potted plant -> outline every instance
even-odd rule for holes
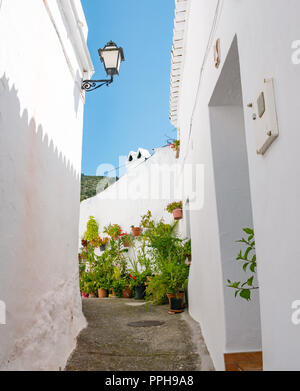
[[[171,214],[173,214],[174,220],[181,220],[183,216],[182,207],[183,207],[182,202],[183,201],[178,201],[180,202],[173,202],[167,205],[167,206],[166,210]]]
[[[117,224],[109,224],[108,226],[104,227],[104,231],[103,232],[107,234],[114,240],[118,240],[122,232],[121,227]]]
[[[152,273],[147,270],[146,270],[142,272],[135,272],[134,274],[130,274],[129,276],[130,280],[130,285],[131,289],[135,291],[135,299],[140,300],[144,299],[145,295],[147,278],[147,277]]]
[[[141,233],[141,228],[139,227],[135,227],[133,224],[131,227],[132,231],[132,235],[135,237],[139,237]]]
[[[106,247],[109,242],[109,238],[108,237],[104,237],[106,238],[101,239],[100,249],[101,251],[105,251]]]
[[[132,294],[132,292],[130,288],[130,285],[128,284],[126,284],[125,287],[122,292],[122,297],[125,298],[131,298]]]
[[[121,280],[114,280],[112,285],[113,291],[113,295],[120,298],[123,296],[122,294],[125,289],[125,283],[124,281],[120,279]]]
[[[88,281],[90,282],[86,282],[84,286],[84,290],[85,294],[88,294],[88,297],[91,298],[95,298],[96,296],[96,289],[94,281]]]
[[[171,310],[177,310],[173,307],[172,302],[175,307],[179,299],[181,300],[181,309],[185,308],[184,307],[185,296],[184,291],[187,284],[188,279],[189,269],[185,262],[185,256],[183,251],[184,247],[183,243],[179,242],[174,249],[174,252],[170,256],[170,257],[165,263],[162,268],[162,276],[164,277],[167,288],[167,296],[169,300]]]
[[[96,220],[95,217],[91,216],[90,216],[88,221],[87,224],[87,229],[84,235],[84,240],[88,242],[90,242],[97,238],[98,237],[99,225]]]
[[[133,244],[133,240],[131,235],[127,233],[122,233],[120,236],[121,239],[124,247],[128,248],[132,246]]]
[[[108,295],[107,289],[108,289],[107,281],[106,281],[105,277],[101,277],[97,283],[98,293],[98,297],[101,298],[106,298]]]
[[[106,298],[108,295],[107,290],[104,288],[98,288],[98,298]]]
[[[175,151],[176,151],[176,159],[178,159],[180,154],[180,140],[176,140],[172,139],[173,140],[169,142],[169,146]]]
[[[130,286],[130,282],[129,275],[126,273],[127,274],[123,274],[121,278],[122,278],[124,289],[123,287],[122,296],[124,298],[131,298],[132,294],[132,291]]]
[[[175,312],[180,313],[178,312],[183,312],[184,305],[183,302],[182,297],[178,295],[173,296],[175,297],[170,298],[170,312]]]
[[[172,148],[175,152],[176,150],[176,159],[178,159],[180,154],[180,140],[174,140],[173,145],[172,143]]]

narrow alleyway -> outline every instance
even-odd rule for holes
[[[190,318],[187,312],[177,315],[169,315],[167,311],[168,306],[151,306],[133,300],[119,299],[83,299],[83,310],[88,322],[88,327],[82,331],[78,339],[77,347],[69,359],[66,369],[68,371],[128,371],[132,370],[143,371],[165,370],[170,371],[184,371],[213,370],[213,366],[201,334],[198,324]],[[157,325],[149,326],[148,321],[155,321]],[[144,322],[142,327],[134,322]]]

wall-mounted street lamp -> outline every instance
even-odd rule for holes
[[[124,55],[123,48],[119,47],[112,41],[109,41],[103,49],[98,50],[100,58],[102,63],[104,63],[105,70],[110,79],[106,80],[83,80],[81,89],[89,92],[97,89],[104,85],[108,86],[112,83],[115,75],[119,75],[120,70],[121,62],[125,60]]]

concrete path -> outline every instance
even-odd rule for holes
[[[134,300],[120,299],[83,299],[83,310],[88,322],[88,327],[82,331],[78,338],[77,347],[69,359],[66,370],[70,371],[179,371],[213,370],[213,366],[202,337],[199,325],[191,319],[187,312],[175,315],[169,315],[167,311],[168,306],[151,306]],[[163,325],[148,327],[132,327],[127,325],[133,321],[162,321]]]

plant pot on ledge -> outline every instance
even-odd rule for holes
[[[107,296],[107,290],[102,288],[101,288],[99,289],[98,290],[98,298],[106,298]]]
[[[141,228],[139,227],[132,227],[132,235],[135,237],[139,237],[141,232]]]
[[[173,210],[173,214],[174,220],[181,220],[183,217],[183,213],[182,209],[178,208],[178,209]]]
[[[124,290],[122,292],[122,297],[125,298],[130,298],[132,293],[130,287],[128,286],[130,285],[126,286]]]

